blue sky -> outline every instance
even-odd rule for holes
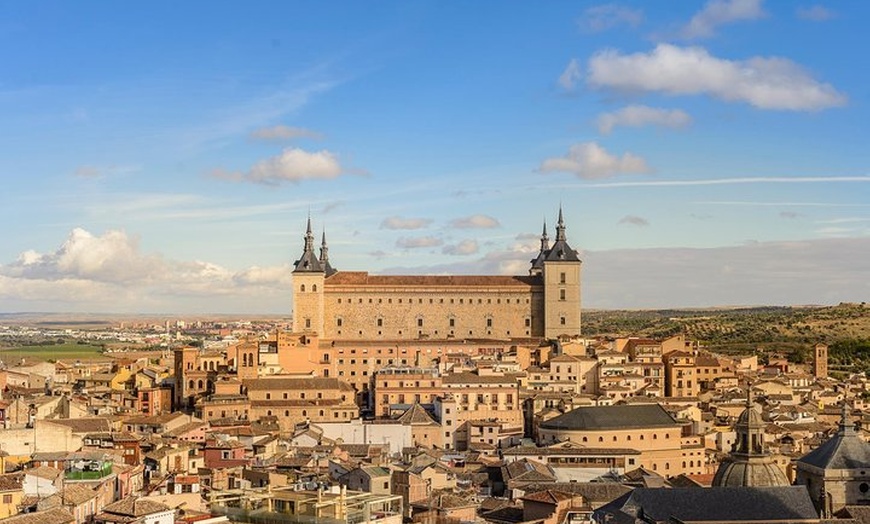
[[[552,226],[560,203],[565,210],[569,239],[584,259],[585,307],[630,308],[749,304],[799,304],[865,300],[870,294],[870,163],[867,71],[861,58],[870,38],[861,25],[870,10],[864,2],[765,2],[757,0],[680,3],[477,2],[189,3],[5,3],[0,10],[0,178],[0,218],[5,226],[0,245],[0,311],[44,311],[289,313],[289,265],[299,255],[304,224],[309,211],[318,234],[326,228],[332,263],[340,269],[395,273],[525,273],[544,219]]]

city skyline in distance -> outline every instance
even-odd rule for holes
[[[830,304],[865,301],[870,289],[870,178],[867,167],[867,74],[854,60],[868,38],[860,24],[870,6],[815,2],[800,4],[724,0],[653,10],[639,2],[537,6],[509,3],[498,10],[433,2],[319,6],[267,4],[255,13],[221,3],[204,12],[191,6],[11,6],[0,34],[9,67],[0,78],[2,202],[0,217],[6,226],[0,248],[0,311],[290,314],[290,266],[301,252],[306,217],[311,215],[318,240],[325,229],[335,268],[393,274],[526,274],[545,219],[552,235],[559,204],[564,207],[568,238],[583,258],[583,305],[587,308],[653,308],[746,305]]]

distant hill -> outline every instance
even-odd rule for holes
[[[865,303],[842,303],[836,306],[718,308],[694,310],[620,311],[595,311],[583,312],[583,332],[585,336],[613,335],[617,334],[659,338],[682,333],[691,339],[701,341],[712,350],[724,353],[753,351],[757,349],[786,352],[805,352],[818,342],[839,346],[848,341],[870,341],[870,307]]]

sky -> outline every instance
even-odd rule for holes
[[[476,2],[413,1],[379,2],[3,2],[0,10],[0,312],[213,313],[290,314],[290,266],[301,254],[305,224],[310,215],[317,239],[325,231],[335,268],[387,274],[526,274],[545,220],[551,234],[561,205],[570,243],[583,258],[583,303],[586,308],[649,308],[840,303],[870,298],[870,72],[864,60],[870,37],[864,26],[870,10],[868,2],[717,0],[706,2]]]

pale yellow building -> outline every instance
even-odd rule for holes
[[[579,336],[581,317],[581,260],[567,242],[565,226],[560,209],[554,244],[550,246],[545,226],[538,255],[531,263],[528,276],[482,275],[420,276],[371,275],[366,272],[340,272],[331,267],[324,235],[319,257],[315,254],[314,239],[309,218],[302,255],[293,266],[293,331],[315,333],[326,340],[389,340],[487,338],[569,338]]]

